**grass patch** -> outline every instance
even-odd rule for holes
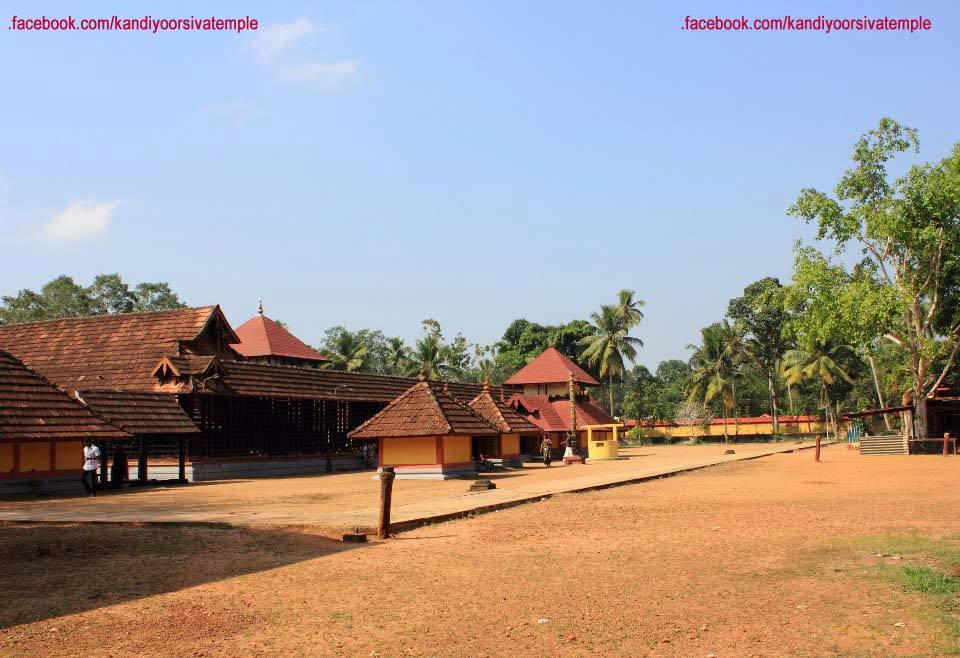
[[[960,578],[953,577],[926,566],[906,566],[902,568],[903,586],[906,591],[915,592],[938,596],[945,596],[957,594],[960,590]]]

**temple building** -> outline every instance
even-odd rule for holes
[[[83,464],[83,444],[88,439],[96,442],[105,454],[108,445],[126,445],[134,437],[96,416],[81,402],[67,395],[5,351],[0,351],[0,494],[34,490],[42,482],[46,489],[80,489],[80,477]]]
[[[479,443],[490,438],[496,440],[500,432],[470,408],[454,398],[446,390],[435,390],[422,374],[420,381],[397,398],[381,411],[349,433],[350,438],[356,440],[375,440],[378,444],[379,466],[386,464],[394,466],[398,478],[417,479],[447,479],[476,473]]]
[[[322,369],[323,357],[260,313],[235,332],[218,305],[165,311],[63,319],[0,326],[0,349],[4,349],[69,396],[82,398],[93,413],[134,436],[130,454],[135,456],[140,479],[173,478],[201,480],[317,472],[371,466],[360,442],[348,440],[347,434],[415,384],[416,379]],[[464,404],[482,392],[479,384],[449,383],[449,395]],[[516,389],[495,388],[498,396],[512,395]]]
[[[504,386],[523,387],[523,392],[513,395],[507,403],[550,438],[555,452],[562,453],[566,439],[571,430],[575,430],[581,448],[588,448],[588,433],[591,442],[602,443],[615,439],[614,433],[621,423],[594,403],[588,392],[588,387],[600,385],[597,381],[570,359],[553,347],[548,348],[504,382]],[[537,448],[531,442],[536,439],[528,437],[521,442],[521,451],[525,454],[536,454]],[[574,407],[571,413],[571,378],[573,389]]]
[[[479,440],[478,456],[483,459],[506,466],[522,466],[522,451],[521,444],[525,439],[528,447],[533,446],[534,454],[539,446],[541,429],[519,414],[502,399],[492,394],[489,384],[484,384],[482,392],[467,404],[471,409],[499,431],[497,436],[486,436]]]

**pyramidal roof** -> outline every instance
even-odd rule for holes
[[[570,359],[555,348],[551,346],[503,383],[510,385],[542,384],[567,382],[571,372],[575,382],[591,385],[598,385],[597,381]]]
[[[482,392],[467,404],[473,411],[482,417],[502,433],[539,433],[540,429],[517,412],[503,401],[493,396],[490,392],[489,386],[485,384]]]
[[[294,358],[319,362],[329,360],[263,314],[263,309],[261,304],[257,315],[241,325],[234,331],[241,342],[230,346],[236,351],[245,357],[268,356],[276,356]]]
[[[469,408],[442,390],[435,390],[428,381],[421,380],[398,397],[382,410],[348,434],[350,439],[369,439],[450,435],[468,435],[477,436],[497,434],[497,429]]]

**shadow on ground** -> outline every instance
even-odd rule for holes
[[[0,524],[0,587],[9,605],[0,606],[0,628],[86,611],[131,600],[279,567],[344,551],[361,549],[365,544],[345,544],[327,537],[289,529],[243,528],[215,525],[170,525],[160,526],[133,524],[101,525],[60,525]]]

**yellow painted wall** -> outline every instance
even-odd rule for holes
[[[501,437],[501,455],[520,455],[520,438],[518,434],[503,434]]]
[[[8,473],[12,471],[14,463],[13,454],[14,446],[10,443],[2,443],[0,446],[0,473]]]
[[[81,469],[83,465],[83,444],[80,442],[57,442],[55,446],[55,466],[56,470],[72,470]]]
[[[424,438],[411,438],[383,439],[381,449],[383,453],[383,464],[388,465],[414,465],[433,464],[437,463],[436,452],[436,440],[434,436]]]
[[[46,471],[50,470],[50,444],[46,442],[20,443],[20,472],[41,471]]]
[[[471,446],[471,438],[468,436],[447,436],[443,438],[444,444],[444,459],[445,463],[463,463],[472,461]]]
[[[694,432],[690,426],[667,426],[666,427],[642,428],[643,437],[690,437]],[[815,433],[821,433],[825,431],[825,425],[822,421],[809,423],[805,422],[797,423],[780,422],[780,433],[785,435]],[[739,436],[770,436],[773,432],[772,423],[754,423],[740,425]],[[722,423],[706,426],[708,427],[699,426],[695,428],[697,437],[724,437],[724,428]],[[737,428],[732,419],[728,419],[727,431],[729,436],[737,436]],[[841,432],[845,431],[845,423],[840,423]]]
[[[603,430],[591,429],[588,433],[587,443],[588,451],[588,457],[591,459],[616,459],[618,456],[618,444],[614,437],[612,430]]]

